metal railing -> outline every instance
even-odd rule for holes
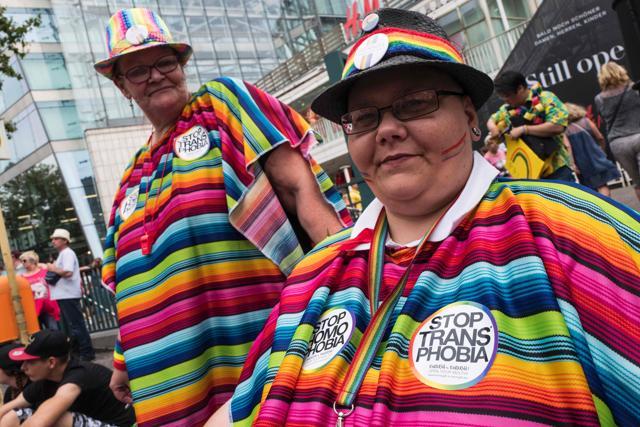
[[[317,41],[308,46],[301,52],[293,56],[275,68],[256,82],[256,86],[269,93],[276,93],[305,74],[323,63],[325,55],[336,50],[342,50],[348,46],[341,25],[336,25],[333,29],[326,33]],[[463,50],[463,54],[468,64],[490,75],[494,74],[501,68],[509,54],[526,28],[529,21],[523,22],[503,33]],[[407,2],[399,0],[394,3],[403,4]]]
[[[113,329],[118,327],[116,315],[115,297],[101,285],[101,275],[99,267],[81,267],[80,271],[83,296],[81,303],[87,327],[90,333],[95,332]]]
[[[318,40],[314,42],[303,50],[281,64],[257,81],[255,85],[268,93],[273,93],[291,83],[319,65],[323,63],[325,55],[333,51],[342,49],[347,46],[342,29],[340,25],[336,25],[333,29],[326,33]]]
[[[311,124],[312,128],[321,135],[322,139],[318,145],[325,144],[335,140],[344,140],[344,135],[341,126],[326,119],[319,116]]]
[[[482,42],[476,45],[463,50],[463,55],[468,65],[472,66],[486,73],[491,76],[498,72],[503,65],[513,48],[528,25],[528,21],[525,21],[520,24],[503,33]]]

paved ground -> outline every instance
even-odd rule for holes
[[[640,212],[640,202],[636,196],[634,189],[630,186],[626,186],[628,187],[624,187],[613,189],[612,192],[611,197],[616,200]]]

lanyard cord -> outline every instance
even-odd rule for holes
[[[143,216],[143,235],[141,238],[141,250],[143,255],[147,255],[150,253],[155,237],[155,230],[150,234],[147,230],[147,206],[149,199],[149,194],[154,180],[151,179],[151,173],[148,177],[147,186],[145,193],[145,200]],[[155,216],[157,213],[158,202],[160,198],[167,165],[169,161],[167,153],[162,153],[160,159],[162,162],[162,157],[166,155],[160,178],[160,182],[154,204],[153,208],[150,213],[149,224],[153,224]],[[152,155],[151,153],[152,149],[150,146],[149,155],[149,160],[152,165]],[[145,169],[143,165],[143,171]]]
[[[377,352],[396,305],[402,294],[409,277],[410,271],[418,254],[423,250],[431,235],[449,209],[444,210],[425,234],[417,246],[414,256],[401,278],[385,301],[377,308],[380,289],[382,285],[382,276],[384,264],[384,251],[388,228],[388,223],[384,207],[378,218],[375,226],[370,250],[369,269],[369,278],[370,306],[372,318],[362,337],[359,345],[347,372],[343,385],[333,405],[334,412],[338,415],[338,425],[343,425],[343,418],[349,415],[354,410],[354,401],[369,368]],[[336,407],[348,408],[346,412],[339,411]]]

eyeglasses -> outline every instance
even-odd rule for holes
[[[154,68],[163,74],[167,74],[175,70],[179,66],[179,61],[175,55],[170,55],[159,58],[153,65],[141,65],[132,68],[123,73],[124,77],[132,83],[142,83],[148,80],[151,75],[151,69]]]
[[[439,107],[438,96],[449,95],[464,96],[465,94],[461,92],[428,89],[409,94],[398,99],[388,106],[382,108],[374,107],[366,107],[355,110],[345,114],[341,118],[341,124],[344,132],[348,135],[363,133],[376,129],[379,125],[382,112],[390,109],[392,113],[398,120],[405,121],[411,120],[431,113],[437,111]]]

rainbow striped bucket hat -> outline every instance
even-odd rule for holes
[[[341,116],[347,112],[348,95],[353,84],[357,81],[379,71],[399,67],[415,67],[421,64],[426,64],[449,75],[463,87],[464,93],[470,97],[475,107],[480,108],[493,92],[493,82],[488,75],[466,64],[458,48],[452,44],[443,28],[435,21],[423,13],[391,8],[382,8],[364,18],[362,22],[362,32],[358,40],[352,47],[345,63],[341,80],[324,91],[312,103],[311,108],[317,113],[336,123],[340,123]]]
[[[151,10],[144,8],[133,8],[129,9],[121,9],[111,17],[106,27],[107,50],[110,58],[97,62],[94,66],[95,70],[109,79],[113,79],[114,64],[121,57],[145,49],[158,46],[168,46],[175,50],[181,63],[185,64],[193,53],[190,44],[174,42],[170,31],[161,17]]]

